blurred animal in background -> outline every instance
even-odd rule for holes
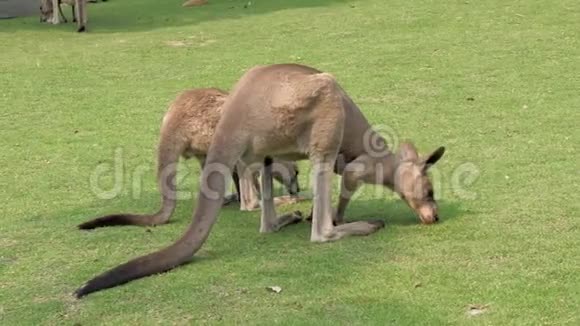
[[[77,32],[82,32],[86,31],[87,15],[86,8],[87,0],[40,0],[40,22],[47,22],[53,24],[60,24],[61,18],[64,23],[68,22],[62,11],[61,4],[66,4],[70,6],[72,10],[73,22],[77,22]]]

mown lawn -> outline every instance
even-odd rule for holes
[[[334,0],[250,1],[214,0],[200,8],[181,8],[181,0],[114,0],[89,7],[89,33],[76,34],[72,25],[41,25],[36,17],[0,21],[0,105],[2,205],[0,240],[0,324],[247,324],[409,325],[466,324],[519,325],[580,324],[580,217],[578,213],[580,121],[580,5],[577,0],[475,1]],[[348,219],[385,218],[388,227],[369,237],[351,238],[328,244],[310,244],[308,224],[295,225],[276,234],[259,235],[259,212],[239,212],[236,207],[224,208],[210,238],[191,265],[76,300],[70,294],[87,279],[130,258],[152,251],[176,240],[189,223],[193,200],[182,199],[171,224],[151,229],[131,227],[79,232],[75,226],[91,217],[114,212],[145,212],[157,209],[158,195],[153,172],[159,124],[168,104],[178,92],[188,88],[214,86],[227,89],[252,65],[296,61],[333,73],[369,118],[392,141],[412,139],[423,153],[445,144],[447,152],[433,172],[438,184],[442,223],[423,227],[401,201],[368,185],[348,209]],[[90,178],[100,166],[113,166],[117,149],[121,159],[121,193],[110,200],[97,196]],[[181,173],[191,172],[180,188],[195,190],[199,164],[189,161]],[[112,188],[114,175],[111,169],[99,185],[104,189]],[[280,208],[309,210],[310,201]],[[274,284],[284,289],[278,295],[264,289]],[[472,304],[483,311],[477,316],[468,314]]]

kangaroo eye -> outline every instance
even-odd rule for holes
[[[433,190],[429,190],[427,194],[427,197],[431,199],[435,198],[434,197],[434,195]]]

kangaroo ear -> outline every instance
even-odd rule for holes
[[[424,165],[422,169],[426,171],[428,169],[438,161],[443,155],[445,151],[445,147],[442,146],[438,148],[428,156],[422,160]]]
[[[406,141],[401,143],[397,154],[399,160],[402,161],[414,161],[418,160],[418,154],[415,146],[410,142]]]

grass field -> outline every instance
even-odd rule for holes
[[[414,325],[418,324],[573,325],[580,324],[580,217],[578,212],[580,120],[580,5],[577,0],[468,1],[338,0],[253,1],[215,0],[200,8],[181,8],[181,0],[116,0],[89,6],[89,33],[76,34],[72,25],[41,25],[36,17],[0,21],[0,105],[2,205],[0,232],[0,325],[75,324],[243,324]],[[442,223],[422,227],[405,204],[387,192],[379,197],[374,187],[366,186],[348,209],[348,219],[385,218],[388,227],[369,237],[348,239],[322,245],[309,243],[309,224],[295,225],[275,234],[259,235],[259,212],[239,212],[235,206],[223,209],[211,236],[192,263],[165,274],[147,278],[77,300],[70,293],[89,278],[130,258],[155,250],[177,239],[189,223],[193,200],[181,200],[171,224],[148,230],[137,227],[99,229],[93,232],[79,232],[75,226],[91,217],[116,212],[147,212],[156,210],[159,200],[153,172],[159,125],[168,104],[178,92],[187,88],[213,86],[227,89],[252,65],[296,61],[333,73],[373,124],[381,126],[392,141],[412,139],[423,153],[445,144],[447,152],[433,172],[438,184]],[[108,200],[96,194],[90,178],[98,168],[114,166],[116,154],[121,158],[121,193]],[[200,171],[196,162],[186,162],[182,173],[191,172],[179,188],[193,191]],[[113,187],[114,172],[108,171],[99,185],[103,190]],[[280,211],[309,210],[311,202],[282,207]],[[284,289],[278,295],[264,289],[274,284]],[[471,305],[481,308],[481,315],[469,315]],[[473,178],[465,180],[466,168]]]

